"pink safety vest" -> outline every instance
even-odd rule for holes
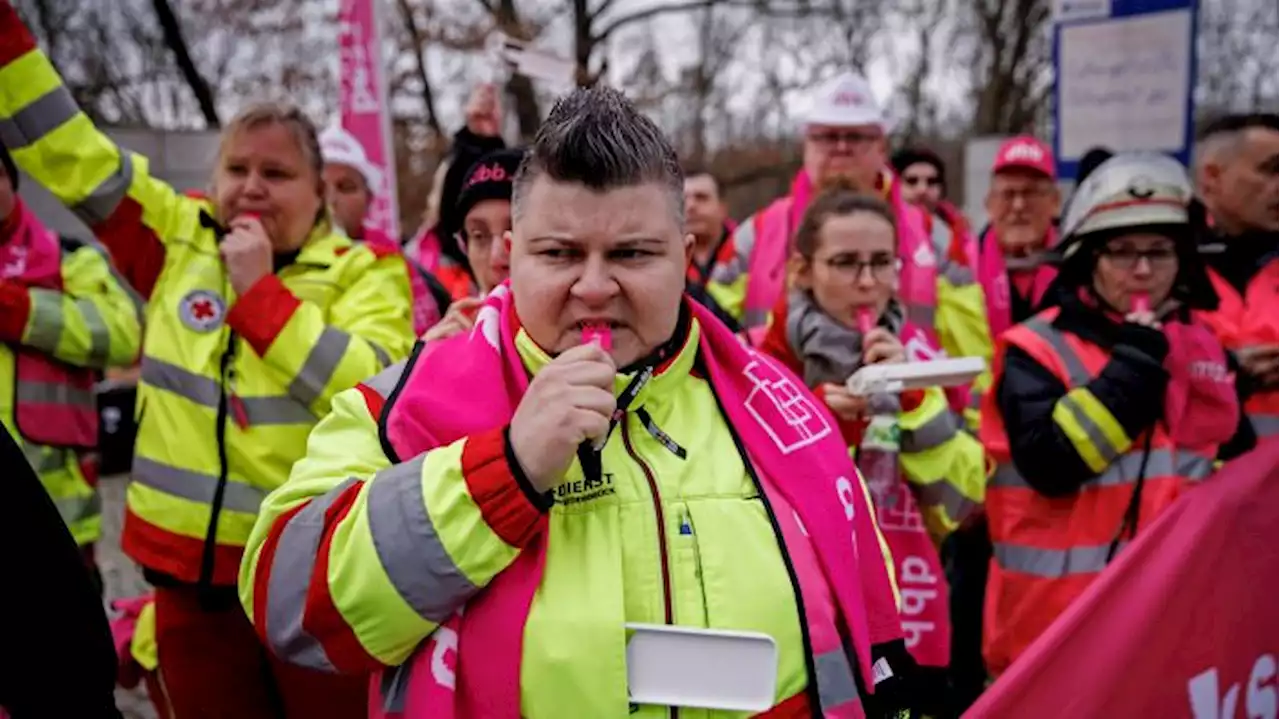
[[[973,266],[978,267],[978,281],[982,285],[986,302],[989,326],[994,340],[1013,325],[1010,280],[1003,253],[993,228],[988,228],[974,249]],[[1031,299],[1034,304],[1039,303],[1056,274],[1056,269],[1048,265],[1043,265],[1035,270]],[[1057,230],[1051,227],[1044,247],[1049,250],[1058,242]]]
[[[749,327],[761,325],[783,290],[786,262],[792,238],[811,199],[814,187],[803,169],[795,178],[789,195],[775,201],[753,217],[754,242],[749,261],[743,325]],[[906,309],[907,318],[936,340],[934,317],[937,299],[936,276],[937,262],[921,211],[904,200],[895,176],[887,170],[881,178],[889,187],[888,200],[897,218],[899,256],[902,261],[897,295]]]
[[[14,383],[14,423],[21,437],[36,445],[88,450],[96,448],[98,437],[98,415],[94,395],[94,373],[90,370],[74,367],[35,350],[18,345],[11,345],[15,358]],[[0,245],[0,278],[29,287],[61,291],[63,287],[61,272],[61,245],[57,235],[40,224],[37,218],[19,201],[14,211],[17,225],[9,240]]]

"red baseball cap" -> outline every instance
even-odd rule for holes
[[[991,170],[993,174],[1009,169],[1021,168],[1040,173],[1056,181],[1056,167],[1052,151],[1048,145],[1032,136],[1022,135],[1007,140],[1000,146]]]

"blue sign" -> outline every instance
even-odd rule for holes
[[[1196,0],[1054,0],[1053,47],[1054,80],[1053,103],[1053,147],[1060,177],[1071,178],[1076,174],[1080,158],[1092,147],[1104,147],[1112,151],[1156,151],[1166,153],[1189,165],[1193,139],[1194,91],[1196,72]]]

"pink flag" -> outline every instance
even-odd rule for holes
[[[1280,579],[1277,538],[1280,528],[1280,487],[1277,440],[1272,437],[1183,496],[1146,530],[1054,625],[1022,655],[967,714],[965,718],[1030,717],[1190,717],[1194,719],[1236,719],[1242,717],[1273,717],[1277,715],[1278,583]]]
[[[366,226],[379,230],[393,238],[398,237],[398,208],[395,194],[396,182],[387,86],[384,78],[380,11],[382,0],[340,0],[338,13],[340,57],[340,93],[341,125],[361,143],[369,161],[381,174],[381,186],[374,188],[374,197],[365,220]]]

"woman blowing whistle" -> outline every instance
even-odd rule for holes
[[[339,396],[287,483],[266,500],[241,577],[242,602],[273,649],[298,664],[328,663],[344,672],[386,671],[372,700],[375,717],[722,717],[743,715],[660,703],[630,703],[626,623],[757,632],[772,638],[778,647],[775,690],[765,717],[880,715],[897,676],[875,684],[874,653],[903,640],[890,584],[875,550],[877,539],[855,469],[831,419],[777,363],[750,350],[682,292],[692,239],[682,234],[682,181],[675,153],[656,127],[613,89],[579,90],[557,103],[515,175],[508,281],[489,294],[472,330],[423,346],[408,363]]]
[[[337,394],[407,354],[412,336],[409,285],[401,258],[381,255],[334,232],[325,205],[319,144],[312,124],[294,107],[276,104],[250,105],[229,122],[222,136],[207,198],[185,197],[148,172],[147,159],[118,147],[83,114],[8,2],[0,2],[0,120],[13,160],[92,227],[126,277],[147,299],[138,401],[139,425],[122,544],[156,587],[156,629],[160,675],[174,715],[181,717],[363,716],[364,685],[284,664],[264,651],[236,599],[235,584],[243,549],[266,494],[285,482],[290,467],[303,455],[307,435]]]
[[[912,705],[926,711],[942,705],[950,641],[946,587],[936,545],[981,505],[985,475],[981,445],[960,429],[940,388],[854,397],[845,387],[845,380],[863,366],[935,359],[940,355],[923,332],[906,321],[897,295],[897,225],[890,207],[879,199],[837,188],[816,197],[800,223],[790,264],[792,288],[776,309],[762,349],[804,377],[839,419],[843,437],[867,484],[885,542],[886,561],[892,563],[900,592],[901,619],[909,651],[924,669],[916,675],[922,690]]]

